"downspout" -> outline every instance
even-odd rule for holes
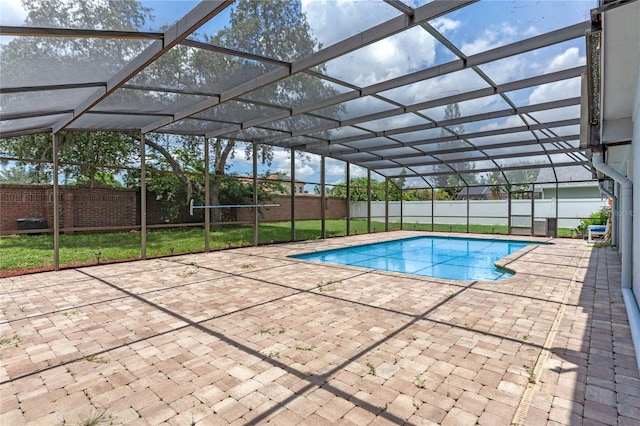
[[[595,169],[610,177],[620,184],[622,188],[622,207],[620,212],[622,233],[620,246],[622,254],[622,275],[621,282],[622,292],[629,323],[633,343],[635,350],[637,367],[640,371],[640,311],[632,290],[632,237],[633,233],[632,212],[632,204],[633,192],[632,181],[611,167],[604,163],[602,152],[594,151],[592,157],[592,163]]]
[[[612,203],[612,209],[611,214],[612,218],[611,223],[611,242],[612,246],[617,247],[618,245],[618,220],[617,220],[619,208],[618,203],[618,198],[610,191],[604,186],[603,181],[599,181],[598,185],[600,193],[613,200]]]

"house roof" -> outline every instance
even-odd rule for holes
[[[536,186],[545,186],[552,183],[554,186],[556,181],[561,182],[565,185],[570,184],[573,186],[593,186],[597,185],[597,181],[593,180],[593,175],[590,168],[579,166],[572,167],[559,168],[555,170],[555,177],[554,174],[554,170],[552,169],[541,170],[536,181]]]
[[[458,196],[478,196],[482,195],[491,194],[491,188],[488,186],[476,186],[474,187],[464,187],[458,194]]]
[[[536,181],[542,183],[547,182],[553,182],[557,180],[564,182],[571,182],[591,180],[594,178],[590,168],[578,166],[567,167],[556,170],[556,177],[553,176],[551,169],[541,170]]]
[[[306,151],[358,165],[389,178],[403,178],[410,187],[445,186],[450,175],[463,184],[471,184],[490,172],[499,172],[499,183],[509,183],[512,170],[535,169],[559,181],[573,175],[562,170],[589,164],[579,145],[580,101],[580,76],[585,72],[584,35],[590,29],[589,2],[574,2],[571,6],[583,8],[582,18],[557,23],[565,2],[549,2],[541,6],[533,2],[499,3],[514,15],[526,3],[529,23],[515,21],[512,34],[499,40],[480,38],[485,44],[468,45],[453,33],[456,26],[484,27],[487,35],[504,24],[488,11],[494,4],[470,0],[418,2],[395,0],[356,3],[359,13],[339,15],[338,7],[330,3],[307,16],[310,28],[318,28],[331,11],[337,20],[351,23],[342,30],[318,33],[327,40],[306,53],[270,52],[237,39],[234,44],[214,44],[206,37],[208,29],[228,26],[233,1],[202,1],[162,31],[153,32],[137,28],[109,28],[107,21],[60,28],[57,22],[19,23],[0,26],[0,35],[26,40],[36,37],[57,45],[58,49],[26,51],[23,63],[12,64],[26,72],[6,72],[9,49],[2,49],[3,73],[0,82],[0,137],[7,138],[42,132],[99,130],[149,132],[232,139]],[[208,85],[179,79],[195,68],[192,63],[171,61],[200,55],[205,59],[210,74],[227,76]],[[94,40],[107,40],[122,50],[106,51]],[[535,60],[545,53],[554,59],[544,65]],[[381,59],[396,54],[395,66],[388,66]],[[64,55],[86,45],[81,55]],[[174,77],[165,64],[174,64],[178,69]],[[355,78],[349,71],[356,68],[365,70]],[[397,50],[404,43],[412,46],[409,52]],[[416,40],[423,40],[424,49],[414,49]],[[453,104],[460,110],[455,114],[445,111]],[[157,2],[160,9],[176,2]],[[409,58],[411,66],[398,66]]]

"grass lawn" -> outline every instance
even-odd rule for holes
[[[100,262],[110,262],[139,259],[141,238],[139,232],[117,232],[115,233],[81,233],[60,235],[60,263],[61,267],[97,264],[96,253],[100,252]],[[53,235],[23,235],[0,238],[0,276],[31,271],[53,269]],[[147,231],[147,256],[151,257],[204,251],[204,230],[198,226],[188,228],[156,229]],[[251,245],[253,241],[253,232],[252,225],[232,225],[210,232],[210,248],[214,250]],[[277,242],[287,242],[291,240],[291,232],[290,221],[276,223],[260,223],[259,228],[259,244],[267,244]],[[305,240],[321,238],[321,222],[318,220],[296,221],[296,240]],[[326,237],[346,236],[346,220],[326,220]],[[479,225],[470,225],[469,232],[474,233],[507,234],[507,226]],[[465,233],[466,225],[434,224],[434,231]],[[367,232],[366,220],[351,220],[351,234],[361,234]],[[431,224],[404,224],[404,230],[431,230]],[[371,232],[385,231],[385,227],[383,222],[371,222]],[[568,228],[560,228],[559,237],[570,237],[572,230]],[[389,230],[401,229],[399,224],[390,223]]]

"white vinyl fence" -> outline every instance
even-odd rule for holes
[[[402,203],[402,223],[431,223],[433,218],[433,223],[446,224],[467,224],[467,208],[470,224],[487,225],[508,225],[508,200],[470,200],[467,206],[467,201],[442,201],[438,200],[433,202],[429,201],[406,201]],[[534,200],[533,209],[534,220],[549,218],[558,218],[558,227],[573,228],[579,225],[581,219],[589,217],[591,213],[596,212],[607,205],[607,200],[591,199],[564,199],[558,200],[556,213],[556,199],[540,199]],[[531,216],[532,204],[531,200],[512,200],[512,214],[514,218],[513,225],[520,226],[532,226],[527,216]],[[351,219],[367,219],[367,202],[363,201],[351,202]],[[371,215],[373,221],[384,221],[385,215],[385,201],[373,201],[371,205]],[[389,222],[401,222],[401,201],[389,202]],[[519,218],[523,223],[518,223]]]

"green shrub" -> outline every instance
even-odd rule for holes
[[[576,233],[581,236],[585,236],[587,233],[588,227],[592,225],[605,225],[610,217],[610,207],[604,207],[599,210],[593,213],[587,218],[581,220],[579,225],[575,229]]]

